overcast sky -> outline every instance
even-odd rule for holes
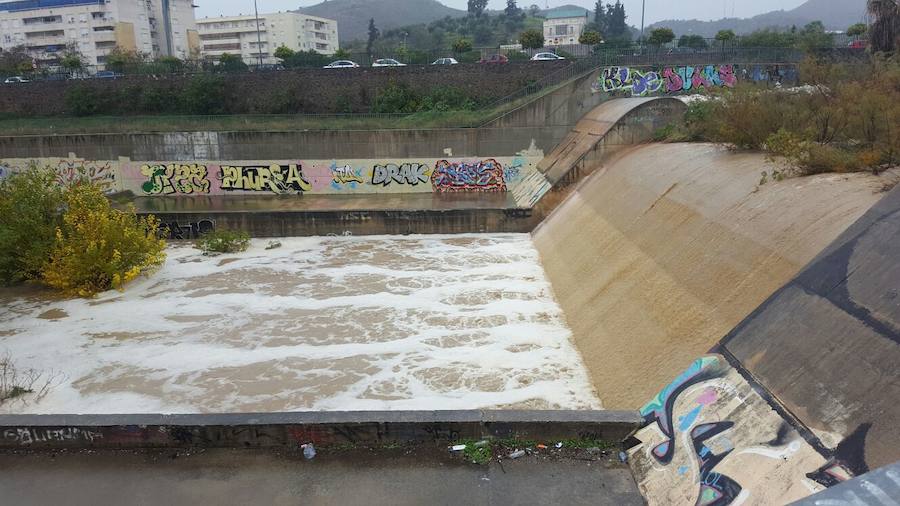
[[[756,0],[752,2],[745,0],[646,0],[646,24],[665,19],[696,19],[707,20],[723,18],[723,14],[738,17],[747,17],[777,9],[791,9],[801,4],[806,0]],[[253,12],[253,0],[195,0],[195,4],[199,4],[196,17],[209,17],[221,15],[249,14]],[[258,0],[260,12],[269,12],[289,10],[318,3],[321,0]],[[636,26],[640,25],[641,0],[623,0],[628,16],[628,23]],[[549,3],[550,7],[568,4],[581,5],[592,9],[594,2],[590,0],[556,0]],[[468,0],[439,0],[446,5],[465,10]],[[489,0],[489,9],[502,9],[506,4],[505,0]],[[520,7],[526,7],[536,0],[518,0]],[[546,0],[537,0],[538,5],[544,8]],[[615,0],[603,0],[611,3]]]

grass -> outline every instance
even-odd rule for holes
[[[524,104],[553,92],[566,83],[545,87],[532,94],[491,107],[477,110],[445,111],[431,111],[408,114],[379,114],[357,113],[346,114],[246,115],[196,116],[186,115],[132,116],[96,116],[78,117],[66,116],[23,118],[0,117],[0,135],[85,134],[118,133],[141,133],[195,131],[268,131],[329,130],[406,129],[441,128],[474,128],[499,117]]]

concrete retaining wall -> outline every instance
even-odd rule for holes
[[[638,412],[622,411],[471,411],[302,412],[287,413],[188,415],[0,415],[0,448],[123,448],[146,447],[274,447],[313,443],[318,446],[341,444],[376,444],[492,438],[514,438],[547,441],[570,439],[599,439],[607,441],[622,441],[634,431],[640,420]]]

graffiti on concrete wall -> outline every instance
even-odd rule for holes
[[[304,177],[301,164],[290,164],[284,165],[272,164],[267,166],[236,166],[222,165],[220,169],[221,188],[226,191],[235,191],[266,192],[274,194],[298,194],[311,191],[311,185]]]
[[[32,445],[36,443],[78,441],[83,441],[92,442],[103,437],[103,434],[99,432],[75,427],[66,427],[57,429],[43,428],[17,428],[5,429],[3,432],[3,440],[10,442],[14,442],[24,446]]]
[[[700,66],[667,67],[660,69],[639,69],[628,67],[610,67],[602,70],[596,83],[591,84],[594,92],[602,91],[609,92],[624,91],[633,96],[645,96],[664,93],[677,93],[722,87],[734,87],[737,81],[734,65],[708,65]]]
[[[793,501],[825,487],[808,476],[810,472],[821,468],[827,461],[797,431],[783,420],[740,374],[719,355],[709,355],[697,360],[640,410],[645,423],[636,436],[642,443],[631,450],[636,477],[649,504],[694,504],[704,506],[722,506],[749,501],[760,504]]]
[[[372,172],[372,184],[386,186],[390,184],[403,184],[415,186],[421,183],[428,183],[430,174],[428,167],[420,163],[402,163],[399,165],[392,163],[381,165],[375,165]]]
[[[64,159],[59,161],[56,167],[57,183],[67,186],[80,181],[88,181],[100,187],[104,193],[109,193],[115,191],[116,179],[116,171],[112,166],[110,162],[93,162],[82,160],[74,160]]]
[[[364,177],[359,169],[355,169],[347,164],[339,166],[334,161],[330,167],[332,179],[331,183],[332,187],[339,190],[345,186],[355,189],[365,183]]]
[[[494,159],[468,162],[467,161],[451,162],[444,160],[438,161],[431,175],[432,186],[436,192],[454,192],[465,191],[488,192],[503,192],[507,191],[504,175],[504,170],[502,165]]]
[[[142,191],[148,195],[161,195],[182,194],[186,195],[197,194],[208,194],[210,189],[210,182],[208,178],[208,170],[206,166],[193,163],[175,163],[167,164],[142,165],[139,172],[148,179],[141,186]]]
[[[160,223],[160,235],[165,238],[172,240],[190,240],[199,238],[202,235],[211,232],[215,230],[215,222],[212,220],[202,220],[195,222],[180,223],[176,221]]]

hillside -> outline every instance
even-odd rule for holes
[[[330,0],[311,6],[297,9],[298,12],[337,20],[340,42],[343,43],[358,39],[363,40],[367,39],[369,19],[374,19],[376,25],[382,32],[397,27],[430,22],[449,16],[454,17],[466,16],[466,12],[448,7],[435,0]]]
[[[812,21],[822,21],[828,30],[844,30],[853,23],[865,21],[866,7],[866,0],[809,0],[795,9],[774,11],[744,19],[728,18],[712,21],[686,20],[666,20],[650,25],[651,28],[666,27],[673,29],[677,35],[692,33],[712,38],[719,30],[730,29],[739,34],[748,33],[758,29],[778,27],[783,28],[794,26],[801,27]]]

